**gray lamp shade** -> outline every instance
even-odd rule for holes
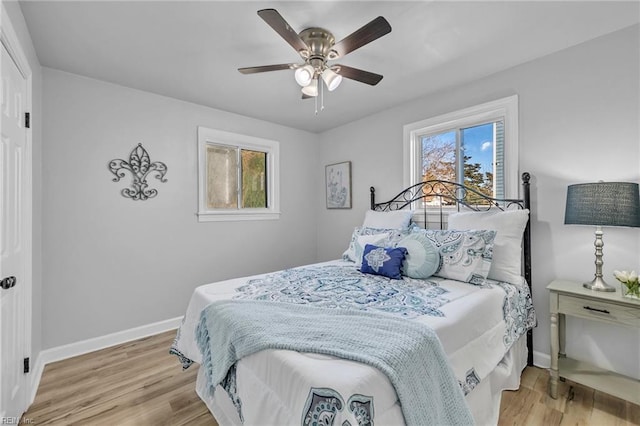
[[[604,226],[617,226],[640,227],[640,192],[638,184],[626,182],[600,182],[596,183],[575,184],[568,186],[565,213],[565,224],[574,224]]]

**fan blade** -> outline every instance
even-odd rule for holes
[[[368,84],[373,86],[377,84],[382,80],[383,76],[378,74],[373,73],[355,68],[342,65],[335,65],[330,68],[341,76],[364,83]]]
[[[380,16],[370,22],[335,44],[332,49],[341,57],[391,32],[391,27],[387,20],[384,17]]]
[[[278,12],[274,9],[262,9],[257,12],[259,16],[281,36],[288,43],[298,52],[310,50],[306,44]]]
[[[238,71],[243,74],[249,74],[281,70],[294,69],[299,65],[291,63],[289,64],[281,64],[261,66],[251,67],[238,68]]]

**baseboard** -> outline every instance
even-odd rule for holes
[[[106,348],[112,346],[157,334],[174,329],[176,329],[180,326],[183,316],[174,318],[106,335],[48,349],[41,351],[38,361],[42,360],[43,365]]]
[[[533,351],[533,361],[534,365],[541,368],[546,368],[544,369],[550,368],[550,355],[548,354],[536,351]]]

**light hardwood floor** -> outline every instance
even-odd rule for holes
[[[168,352],[176,331],[171,331],[47,365],[45,369],[33,404],[23,416],[32,425],[94,425],[99,426],[132,425],[218,425],[195,392],[196,368],[191,368],[183,371],[177,358]]]
[[[183,371],[176,357],[167,353],[176,332],[172,331],[55,363],[46,366],[34,403],[23,417],[23,422],[35,425],[122,425],[151,426],[162,425],[218,425],[195,393],[195,367]],[[529,367],[523,372],[521,388],[517,391],[504,391],[499,425],[595,425],[640,425],[640,407],[582,386],[566,382],[559,385],[559,399],[553,400],[547,396],[548,372],[542,369]]]

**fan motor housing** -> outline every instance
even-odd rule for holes
[[[309,52],[301,52],[301,56],[306,59],[322,59],[324,61],[331,59],[335,59],[338,55],[332,48],[335,43],[335,38],[332,33],[325,29],[317,27],[312,27],[304,30],[299,33],[299,37],[305,42],[309,48]]]

